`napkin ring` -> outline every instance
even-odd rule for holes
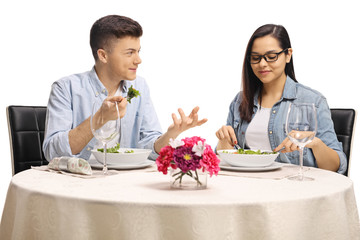
[[[68,171],[68,162],[69,158],[67,157],[61,157],[59,161],[59,169],[63,171]]]

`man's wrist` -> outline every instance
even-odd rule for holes
[[[174,129],[168,129],[168,131],[163,135],[168,135],[166,136],[170,139],[171,138],[175,139],[183,132],[179,131],[178,131]]]

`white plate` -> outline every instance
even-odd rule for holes
[[[151,149],[147,149],[127,148],[120,148],[118,153],[107,153],[107,162],[108,164],[117,165],[133,165],[142,164],[148,157],[152,151]],[[92,154],[95,158],[100,164],[103,164],[105,154],[102,152],[100,152],[96,149],[92,149]],[[126,150],[131,150],[134,152],[130,153],[125,153]]]
[[[221,169],[225,170],[236,171],[256,172],[261,171],[268,171],[277,169],[281,168],[283,164],[279,163],[280,162],[275,162],[272,164],[268,166],[260,167],[241,167],[233,166],[229,165],[223,161],[221,161],[219,165]]]
[[[151,165],[155,164],[155,161],[147,159],[144,163],[140,164],[132,165],[113,165],[109,164],[107,165],[108,169],[123,170],[134,169],[138,169],[147,167]],[[103,167],[103,165],[96,160],[97,159],[91,157],[88,162],[89,162],[90,166],[98,169],[102,169]]]
[[[222,150],[218,150],[219,158],[221,159],[230,165],[236,167],[253,167],[251,168],[258,167],[263,167],[272,165],[279,154],[280,153],[262,154],[233,154],[238,152],[238,150],[232,149],[226,149]],[[270,152],[272,151],[260,150],[262,152]],[[250,149],[245,149],[246,151]]]

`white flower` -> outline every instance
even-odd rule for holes
[[[175,139],[175,140],[171,138],[170,139],[169,143],[171,147],[175,149],[175,148],[185,145],[185,143],[183,141]]]
[[[195,154],[196,155],[200,157],[201,157],[204,152],[205,148],[205,144],[201,141],[198,141],[197,144],[194,145],[192,149],[192,150]]]

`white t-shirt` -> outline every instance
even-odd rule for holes
[[[245,137],[247,146],[251,149],[254,150],[267,150],[272,151],[268,135],[268,125],[270,117],[271,109],[272,108],[266,108],[260,107],[262,108],[259,108],[254,117],[247,128]]]

